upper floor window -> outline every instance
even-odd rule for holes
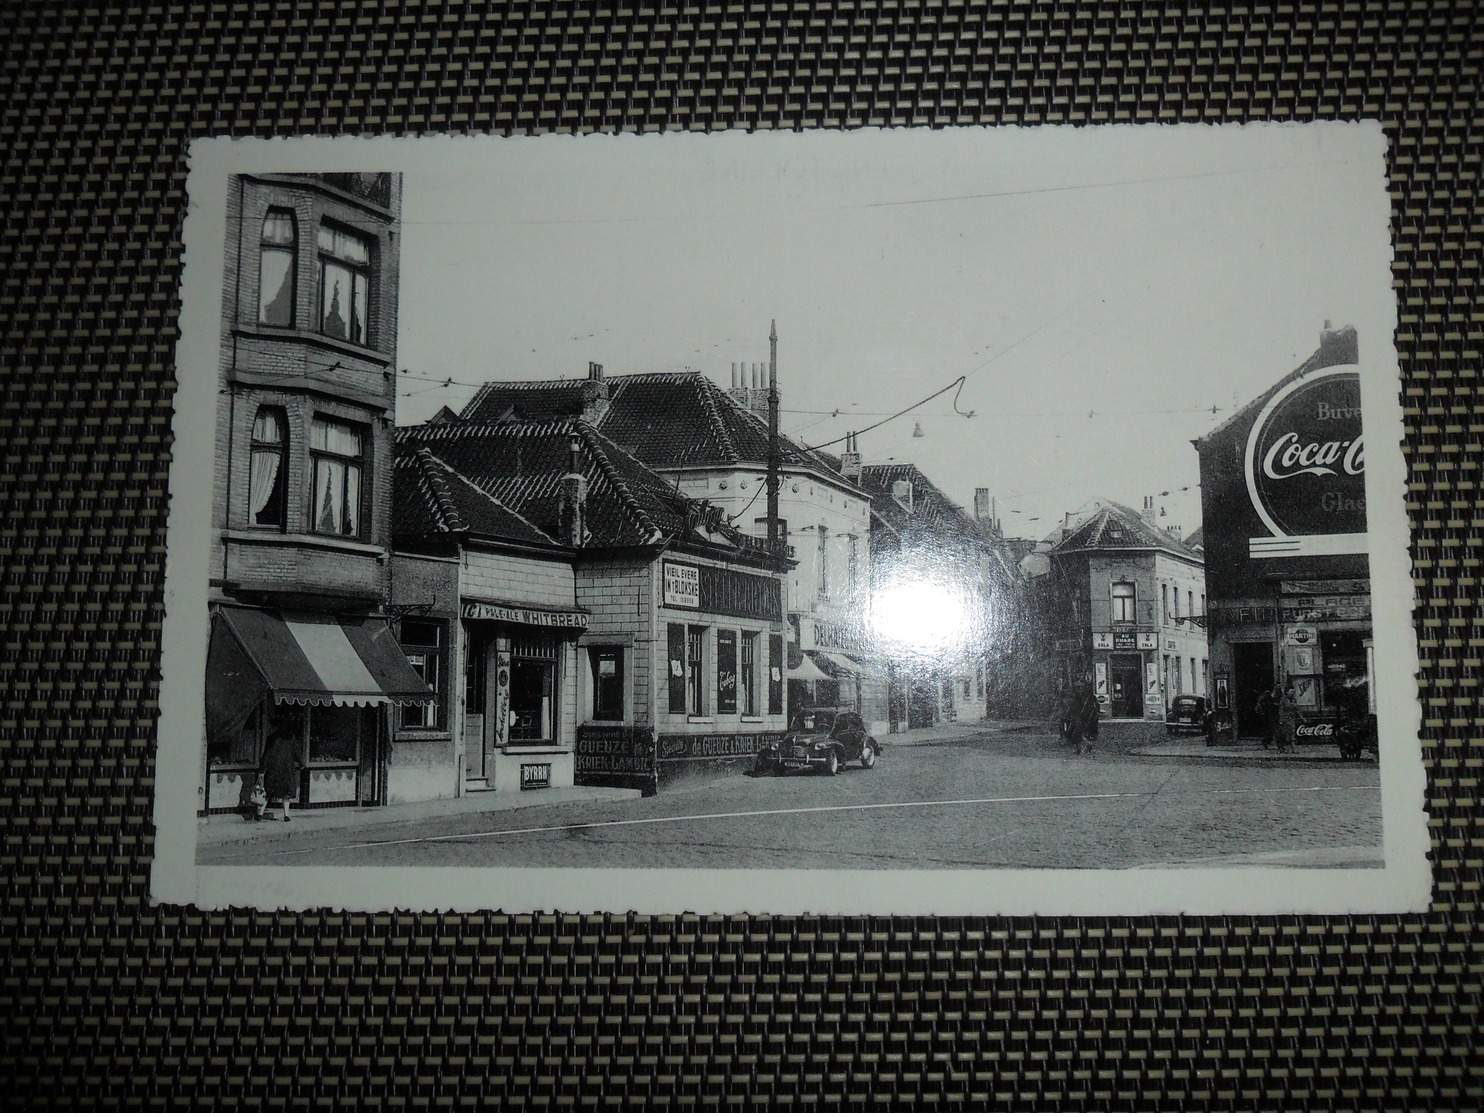
[[[400,622],[400,643],[411,667],[432,690],[434,698],[427,702],[400,706],[402,728],[409,729],[441,729],[445,727],[445,704],[443,695],[445,680],[445,625],[435,621],[406,618]]]
[[[362,345],[367,344],[367,311],[370,274],[370,245],[367,239],[329,225],[321,225],[318,234],[320,257],[320,303],[319,328],[321,333]]]
[[[1135,588],[1132,583],[1124,582],[1117,582],[1112,584],[1112,619],[1114,623],[1125,622],[1132,623],[1135,619]]]
[[[274,207],[268,210],[263,221],[259,262],[259,298],[258,321],[275,326],[292,326],[294,322],[294,283],[297,241],[295,217],[290,209]]]
[[[361,426],[321,417],[314,420],[311,433],[312,491],[312,524],[315,532],[357,538],[364,535],[362,482],[365,465],[366,433]]]
[[[251,440],[249,490],[249,522],[254,526],[283,528],[285,524],[287,477],[287,427],[284,409],[277,407],[261,407],[255,417]]]
[[[827,552],[828,542],[827,537],[827,528],[823,525],[819,525],[817,539],[817,590],[820,597],[827,597],[830,591]]]

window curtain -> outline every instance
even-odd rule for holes
[[[253,450],[251,458],[250,483],[250,511],[252,522],[257,523],[261,514],[268,504],[274,492],[282,457],[278,450]]]

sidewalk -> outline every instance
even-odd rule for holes
[[[1045,729],[1046,725],[1033,719],[1005,720],[990,719],[981,721],[945,722],[922,728],[905,730],[897,733],[879,734],[875,738],[881,747],[888,752],[894,747],[921,744],[937,744],[975,740],[987,735],[1015,732],[1032,732]]]
[[[1176,757],[1198,759],[1260,760],[1278,763],[1316,763],[1339,762],[1350,764],[1375,764],[1375,753],[1365,752],[1360,760],[1348,761],[1341,756],[1338,746],[1332,743],[1320,745],[1301,745],[1288,752],[1280,752],[1273,748],[1265,748],[1260,742],[1228,741],[1213,745],[1207,745],[1203,736],[1185,736],[1130,750],[1131,755],[1158,757]]]
[[[275,817],[259,822],[249,821],[236,814],[211,815],[198,820],[197,849],[285,837],[299,833],[349,829],[366,826],[418,822],[441,817],[492,813],[575,802],[606,802],[641,798],[641,792],[636,789],[576,786],[520,792],[472,792],[462,797],[376,807],[345,807],[308,810],[296,806],[287,824]]]

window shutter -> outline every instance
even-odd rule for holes
[[[685,658],[686,654],[685,626],[681,624],[668,624],[667,628],[668,636],[668,660],[666,667],[668,682],[668,711],[673,714],[684,714],[686,710]]]
[[[784,711],[784,684],[783,637],[779,634],[770,634],[768,638],[768,713],[781,715]]]

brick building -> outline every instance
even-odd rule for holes
[[[1202,555],[1185,544],[1178,532],[1161,528],[1152,498],[1146,498],[1142,513],[1115,502],[1103,502],[1047,551],[1049,600],[1057,603],[1063,686],[1072,682],[1090,664],[1104,717],[1163,721],[1170,699],[1180,693],[1209,694],[1210,662],[1205,630],[1206,592]]]
[[[759,540],[767,536],[765,484],[768,460],[767,395],[760,369],[754,368],[751,386],[734,366],[732,390],[726,391],[698,372],[604,376],[601,366],[591,365],[586,380],[485,383],[461,413],[461,422],[581,418],[665,479],[675,490],[719,510],[726,524]],[[792,563],[786,577],[786,608],[789,630],[786,698],[790,709],[809,702],[840,702],[857,707],[875,734],[888,731],[885,665],[873,658],[870,640],[862,622],[870,603],[870,495],[841,474],[839,460],[780,437],[779,531]]]
[[[1303,733],[1313,739],[1332,740],[1341,717],[1368,718],[1374,715],[1374,670],[1357,335],[1352,327],[1333,329],[1325,322],[1318,349],[1298,367],[1194,443],[1200,458],[1209,618],[1216,705],[1231,712],[1237,735],[1250,738],[1264,731],[1255,707],[1259,694],[1278,685],[1293,684]]]
[[[395,796],[398,774],[386,747],[393,704],[425,701],[428,691],[396,644],[387,619],[399,251],[400,175],[384,174],[235,175],[228,202],[209,583],[211,634],[205,675],[207,720],[199,810],[238,810],[269,735],[292,737],[302,765],[299,801],[312,806],[378,803]]]
[[[872,502],[872,600],[884,611],[898,598],[904,605],[898,612],[915,626],[904,632],[878,631],[872,633],[889,671],[892,730],[932,725],[941,721],[977,721],[985,718],[998,682],[993,675],[1003,667],[999,652],[1008,646],[1018,609],[1019,576],[989,511],[987,490],[976,491],[976,515],[971,515],[947,497],[913,463],[862,465],[852,437],[842,458],[843,473],[870,494]]]
[[[567,785],[577,782],[632,784],[649,789],[686,764],[752,759],[762,739],[783,730],[784,617],[782,579],[789,565],[728,526],[717,509],[676,492],[674,486],[580,419],[506,420],[439,423],[399,431],[394,582],[403,643],[410,655],[439,655],[439,719],[402,724],[397,740],[422,754],[443,794]],[[409,641],[409,629],[425,641],[425,653]]]

